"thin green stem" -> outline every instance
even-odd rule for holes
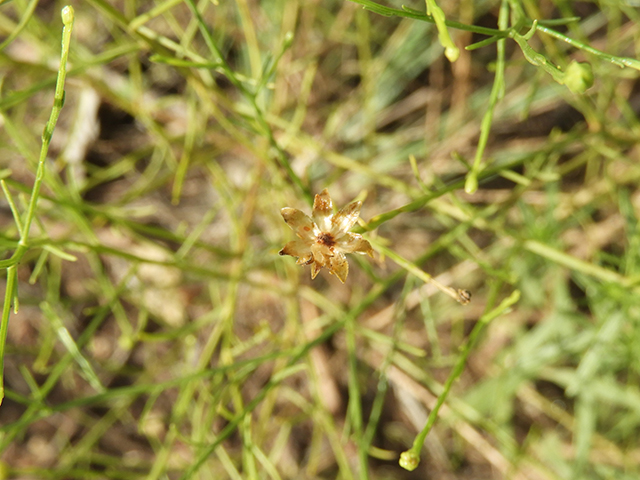
[[[542,25],[538,22],[536,26],[537,31],[542,32],[552,37],[567,43],[575,48],[588,52],[595,55],[602,60],[607,61],[621,67],[629,67],[640,71],[640,61],[627,57],[622,57],[611,55],[590,46],[577,40],[571,38],[544,25]]]
[[[36,174],[35,180],[24,224],[23,234],[20,241],[20,245],[27,245],[29,231],[34,217],[45,170],[45,163],[52,136],[61,110],[63,106],[65,93],[64,86],[66,75],[66,68],[69,51],[70,41],[74,18],[74,12],[72,6],[67,6],[63,8],[62,15],[64,26],[62,34],[62,43],[60,67],[59,67],[54,98],[54,103],[49,120],[45,126],[42,136],[42,144]]]
[[[16,279],[16,266],[12,266],[7,269],[7,278],[5,292],[4,303],[2,313],[2,320],[0,324],[0,407],[4,398],[4,365],[5,347],[8,329],[8,321],[15,289]]]
[[[501,302],[500,305],[488,313],[484,314],[476,324],[469,337],[463,346],[461,352],[453,369],[446,381],[434,407],[431,411],[424,428],[415,439],[411,449],[402,453],[400,460],[400,465],[407,470],[413,470],[419,465],[419,457],[421,449],[427,436],[434,424],[440,409],[447,397],[453,384],[462,373],[466,364],[467,359],[471,351],[477,342],[480,333],[489,322],[508,311],[509,308],[519,300],[520,296],[520,292],[516,289],[512,294]]]
[[[426,0],[427,13],[435,22],[438,33],[439,40],[441,44],[445,49],[445,56],[452,62],[456,61],[459,56],[459,50],[451,38],[448,32],[446,22],[445,15],[443,11],[434,0]]]
[[[481,128],[480,136],[473,165],[467,176],[465,184],[465,192],[474,194],[478,187],[478,177],[483,168],[482,161],[483,156],[488,140],[496,104],[504,96],[505,88],[504,74],[505,70],[505,38],[497,40],[497,56],[495,76],[490,96],[489,106],[483,117]],[[500,9],[498,23],[501,30],[507,29],[509,18],[509,7],[507,2],[503,0]]]
[[[580,259],[535,240],[527,240],[523,243],[523,247],[527,250],[551,261],[575,271],[591,276],[605,282],[615,283],[627,288],[631,287],[633,282],[628,278],[614,271]]]
[[[397,264],[407,271],[426,283],[431,283],[442,292],[448,295],[460,303],[464,305],[468,304],[470,300],[470,293],[465,290],[457,289],[443,285],[430,275],[408,260],[401,256],[391,249],[372,239],[371,238],[370,242],[376,251],[388,257]]]
[[[0,184],[11,209],[14,220],[18,229],[19,235],[21,238],[23,235],[23,228],[22,221],[19,214],[17,207],[4,179],[0,180]]]
[[[345,325],[347,347],[349,362],[349,380],[348,385],[349,397],[348,408],[355,441],[358,451],[360,474],[359,478],[365,479],[369,479],[368,464],[368,459],[366,439],[363,435],[363,429],[362,410],[357,363],[355,332],[355,317],[349,317]]]
[[[426,194],[411,202],[402,206],[384,213],[373,216],[363,228],[355,228],[353,232],[372,231],[384,223],[394,218],[402,213],[407,213],[416,211],[422,208],[433,200],[458,189],[463,185],[463,181],[457,181],[435,192]]]
[[[62,9],[61,15],[64,27],[62,34],[61,59],[59,67],[52,111],[42,135],[42,144],[34,182],[25,220],[23,224],[16,218],[16,223],[21,236],[17,247],[11,258],[0,262],[0,268],[7,268],[7,282],[0,326],[0,404],[4,397],[4,386],[3,379],[5,346],[11,305],[14,304],[17,308],[16,287],[16,267],[28,249],[28,238],[31,226],[34,219],[41,186],[44,178],[46,159],[52,135],[64,102],[64,84],[66,76],[66,69],[74,18],[74,11],[71,6],[67,6]],[[5,193],[9,192],[5,188]],[[9,200],[10,195],[6,195]]]

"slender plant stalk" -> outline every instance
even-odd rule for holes
[[[74,19],[74,9],[70,6],[65,6],[61,12],[63,24],[60,67],[59,65],[53,106],[49,120],[45,126],[42,136],[42,142],[36,175],[29,202],[25,220],[22,224],[16,220],[20,237],[17,248],[10,258],[0,262],[0,268],[7,268],[7,282],[0,326],[0,405],[4,397],[4,380],[3,376],[5,348],[11,304],[17,305],[16,288],[16,273],[17,266],[29,248],[28,239],[31,226],[34,219],[41,186],[43,181],[47,155],[53,133],[64,102],[65,91],[64,86],[67,71],[66,69],[70,46],[70,42]]]
[[[388,257],[397,264],[426,283],[431,283],[442,292],[448,295],[463,305],[469,304],[471,294],[467,290],[457,289],[441,284],[430,275],[418,267],[416,265],[380,243],[370,238],[370,242],[376,251]]]
[[[12,266],[7,269],[7,277],[4,301],[2,313],[2,320],[0,324],[0,406],[4,398],[4,380],[3,376],[4,370],[4,349],[6,341],[8,329],[8,321],[10,314],[11,304],[15,289],[16,279],[16,266]]]
[[[411,471],[415,469],[419,465],[420,457],[420,451],[428,434],[433,426],[437,417],[439,410],[445,401],[450,391],[453,384],[461,374],[464,369],[468,357],[471,351],[477,342],[478,337],[480,333],[489,322],[508,311],[509,308],[519,300],[521,291],[515,290],[510,296],[505,299],[494,309],[490,312],[484,314],[476,324],[469,337],[463,346],[459,357],[452,371],[446,381],[442,391],[438,398],[435,406],[430,413],[425,426],[420,433],[415,439],[411,449],[402,453],[399,464],[404,468]]]
[[[576,40],[566,36],[548,27],[546,22],[538,22],[536,25],[536,30],[566,43],[576,48],[592,54],[600,58],[601,60],[606,61],[621,67],[629,67],[640,71],[640,61],[636,59],[627,57],[621,57],[608,54]]]
[[[349,361],[349,380],[348,384],[349,398],[348,407],[350,420],[351,420],[354,438],[358,450],[359,468],[359,478],[365,480],[369,479],[368,458],[366,439],[363,434],[363,426],[361,398],[359,383],[358,367],[356,354],[355,317],[349,317],[345,324],[347,348]]]
[[[480,136],[473,165],[467,176],[465,184],[465,191],[468,193],[475,193],[478,187],[478,177],[483,168],[482,159],[488,140],[493,118],[495,107],[499,100],[504,96],[505,90],[504,71],[505,73],[505,46],[506,40],[503,38],[497,40],[497,55],[495,76],[490,96],[489,105],[482,119]],[[501,30],[507,29],[509,18],[509,7],[507,1],[503,0],[500,9],[498,23]]]
[[[439,40],[445,51],[445,56],[452,62],[456,61],[459,57],[459,48],[455,45],[448,32],[446,22],[445,15],[443,11],[434,0],[426,0],[426,5],[427,13],[435,22],[438,33]]]

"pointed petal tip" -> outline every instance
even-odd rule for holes
[[[315,195],[314,201],[313,210],[314,215],[321,213],[325,215],[332,212],[333,206],[331,198],[329,194],[328,189],[325,188],[321,193]]]
[[[315,279],[321,269],[321,267],[318,263],[314,262],[313,262],[311,266],[311,276],[312,280]]]
[[[299,238],[308,242],[312,242],[313,232],[316,226],[312,219],[301,211],[294,208],[286,207],[281,210],[281,214],[285,222],[296,234]]]
[[[368,241],[363,239],[363,248],[361,249],[361,253],[366,253],[369,257],[374,258],[374,253],[373,249],[371,245]]]
[[[346,279],[348,275],[349,266],[348,262],[346,258],[342,252],[338,252],[332,257],[331,257],[329,266],[330,272],[334,274],[339,278],[342,283],[345,283]]]
[[[373,250],[371,244],[366,240],[359,234],[351,233],[349,232],[338,240],[338,248],[345,253],[353,253],[366,254],[373,258]]]
[[[304,258],[306,262],[312,255],[310,250],[306,243],[300,240],[294,240],[289,242],[279,251],[279,255],[283,256],[286,255],[292,256],[298,258]]]
[[[283,207],[280,212],[285,221],[287,221],[287,222],[303,213],[299,210],[291,207]]]

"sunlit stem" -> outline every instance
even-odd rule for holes
[[[399,462],[402,467],[408,470],[413,470],[418,466],[420,459],[420,452],[427,436],[434,424],[440,409],[447,397],[453,384],[461,374],[464,369],[467,359],[471,351],[477,342],[480,333],[488,323],[509,310],[511,306],[519,300],[520,296],[520,292],[516,289],[512,294],[501,302],[496,308],[482,316],[476,324],[464,345],[462,346],[460,355],[454,367],[446,381],[433,409],[431,411],[424,428],[416,437],[411,449],[402,453]]]
[[[505,40],[501,39],[497,41],[497,55],[495,76],[489,100],[489,105],[482,119],[480,135],[473,165],[466,178],[465,183],[465,191],[471,194],[476,192],[478,187],[478,178],[483,168],[482,160],[489,136],[493,119],[494,110],[499,100],[504,96],[505,88],[505,82],[504,78],[505,68]],[[507,2],[503,1],[500,8],[498,21],[500,29],[506,29],[508,25],[509,15],[509,7]]]
[[[458,302],[464,305],[469,304],[472,295],[466,290],[453,288],[442,284],[411,262],[390,249],[381,244],[375,240],[371,239],[369,240],[375,250],[379,253],[389,258],[397,264],[426,283],[434,285],[437,288],[442,292],[450,296]]]
[[[61,12],[63,25],[61,54],[61,58],[51,114],[42,134],[42,144],[33,187],[25,219],[22,224],[16,217],[16,223],[20,236],[18,246],[10,259],[0,261],[0,268],[7,268],[7,279],[0,328],[0,405],[4,397],[4,383],[3,379],[5,346],[9,319],[12,304],[17,307],[16,288],[16,272],[17,266],[28,249],[28,239],[30,228],[34,218],[40,191],[44,176],[47,155],[52,136],[61,110],[64,103],[64,87],[71,35],[74,19],[74,9],[70,6],[65,6]],[[17,211],[9,193],[7,197],[14,215],[17,215]]]
[[[426,0],[426,4],[427,14],[431,16],[435,22],[438,33],[438,37],[441,44],[445,49],[445,55],[450,62],[455,62],[458,58],[460,53],[458,48],[452,40],[447,29],[445,15],[442,9],[436,4],[435,0]]]

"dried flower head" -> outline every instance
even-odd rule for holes
[[[373,250],[369,242],[363,239],[361,235],[349,232],[358,219],[362,203],[358,201],[348,205],[334,215],[332,201],[326,188],[321,193],[316,195],[313,207],[312,218],[294,208],[282,208],[281,213],[285,221],[297,235],[298,239],[287,243],[279,253],[281,255],[290,255],[298,258],[296,263],[300,265],[312,265],[311,274],[314,279],[322,267],[326,267],[344,283],[348,274],[348,263],[345,257],[344,253],[356,253],[367,254],[373,258]]]

